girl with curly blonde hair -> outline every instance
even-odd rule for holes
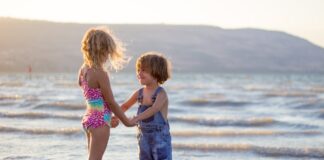
[[[107,28],[103,27],[97,27],[95,28],[90,28],[85,34],[81,43],[81,50],[83,54],[84,64],[80,67],[79,74],[79,84],[82,89],[86,104],[86,111],[82,119],[82,124],[86,133],[88,146],[89,160],[97,160],[102,159],[105,150],[109,139],[110,131],[110,127],[114,127],[118,124],[118,120],[114,121],[111,114],[113,113],[121,120],[124,125],[130,127],[136,125],[128,119],[122,111],[116,102],[113,95],[107,71],[104,67],[107,61],[109,61],[110,67],[116,70],[120,70],[127,61],[123,53],[123,50],[119,42]]]

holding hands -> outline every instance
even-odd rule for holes
[[[116,128],[119,124],[119,120],[120,121],[118,117],[114,116],[113,116],[111,120],[111,126],[112,128]],[[129,122],[130,122],[129,126],[136,126],[139,120],[138,120],[136,116],[132,117],[134,118],[128,118]]]
[[[134,117],[130,119],[131,124],[137,125],[139,120],[138,121],[138,117],[136,116],[132,116]]]

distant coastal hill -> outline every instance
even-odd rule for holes
[[[133,58],[124,70],[129,71],[133,71],[136,58],[143,52],[152,50],[162,52],[171,60],[175,71],[184,72],[279,72],[324,73],[324,49],[302,38],[282,32],[248,28],[242,29],[225,29],[211,26],[191,25],[168,25],[158,24],[154,25],[126,24],[114,25],[107,25],[124,44],[126,48],[126,54]],[[90,27],[104,24],[53,23],[55,22],[26,20],[7,18],[0,18],[0,72],[23,72],[27,71],[28,66],[32,65],[34,72],[76,72],[82,61],[82,55],[80,51],[80,42],[85,31]]]

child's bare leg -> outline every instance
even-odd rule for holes
[[[89,156],[89,160],[101,160],[105,151],[109,138],[110,132],[110,128],[106,125],[93,129],[92,127],[90,130],[90,147],[89,152],[90,150]]]
[[[88,154],[90,154],[90,137],[91,139],[89,131],[86,131],[85,134],[86,134],[87,142],[87,146]]]

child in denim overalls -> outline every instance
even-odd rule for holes
[[[138,122],[138,130],[139,158],[141,160],[172,160],[172,153],[171,138],[168,120],[167,121],[168,107],[168,99],[167,94],[163,88],[160,85],[164,83],[170,76],[170,63],[165,57],[158,53],[154,52],[149,52],[144,54],[137,59],[136,66],[136,70],[139,81],[144,87],[134,92],[132,96],[121,106],[123,111],[128,110],[131,106],[137,102],[139,103],[139,107],[137,112],[137,116],[132,119],[132,123]]]

